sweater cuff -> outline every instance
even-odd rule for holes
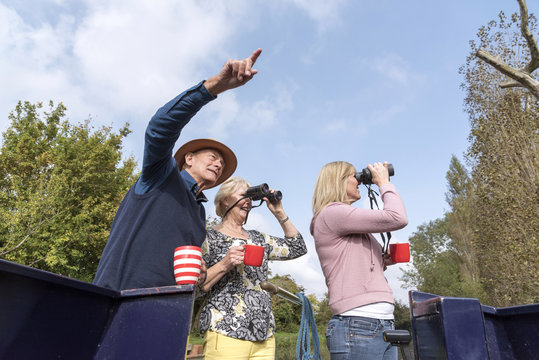
[[[396,189],[394,185],[390,183],[386,184],[385,184],[379,187],[381,193],[380,195],[388,191],[391,191],[396,192]]]

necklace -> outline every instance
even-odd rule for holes
[[[226,224],[225,223],[221,223],[223,227],[232,232],[234,236],[238,236],[238,235],[242,238],[246,237],[245,235],[246,231],[242,228],[241,227],[241,232],[237,231],[238,230],[233,229]]]

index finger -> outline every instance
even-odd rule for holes
[[[262,51],[262,49],[258,48],[257,50],[253,51],[253,53],[248,58],[251,64],[251,66],[254,65],[260,55]]]

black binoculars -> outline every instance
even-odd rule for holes
[[[261,199],[266,198],[272,203],[276,203],[282,199],[282,195],[281,191],[274,191],[272,194],[269,190],[269,186],[265,183],[258,185],[249,187],[246,191],[244,195],[245,196],[250,198],[254,201],[259,200],[263,200]]]
[[[356,172],[354,176],[360,184],[362,183],[366,185],[374,184],[372,182],[372,175],[369,169],[368,168],[364,168],[361,172]],[[394,168],[392,164],[388,164],[387,168],[389,176],[393,176],[394,174]]]

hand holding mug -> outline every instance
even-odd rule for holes
[[[237,266],[243,263],[244,254],[244,250],[243,246],[232,246],[228,251],[224,259],[227,266],[229,270],[233,267]]]

